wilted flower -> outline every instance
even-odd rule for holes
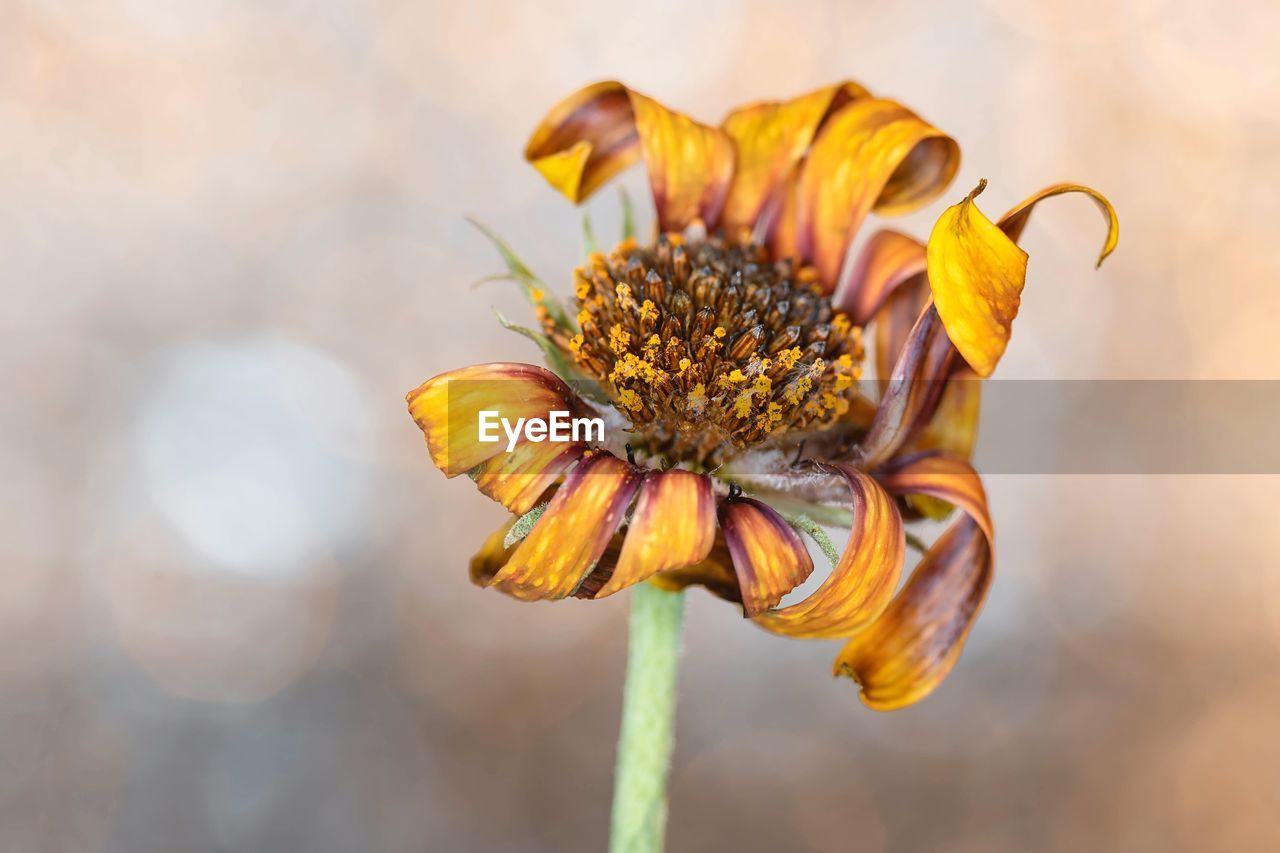
[[[1035,204],[1050,195],[1080,191],[1094,198],[1109,220],[1103,258],[1115,247],[1119,229],[1110,203],[1088,187],[1061,184],[1038,192],[993,223],[974,204],[986,182],[941,215],[926,245],[893,230],[874,233],[851,264],[845,256],[865,216],[908,213],[942,194],[959,167],[958,144],[903,106],[846,81],[785,102],[757,103],[735,110],[717,127],[700,124],[616,82],[584,87],[554,107],[529,139],[525,157],[565,196],[580,203],[622,169],[642,159],[648,170],[657,216],[656,240],[642,244],[629,235],[609,253],[594,251],[574,275],[574,311],[566,311],[504,245],[499,244],[535,307],[541,331],[521,330],[541,344],[551,369],[508,362],[467,367],[435,377],[408,394],[409,410],[424,432],[434,462],[450,477],[467,472],[479,488],[514,514],[472,560],[472,579],[521,599],[601,598],[644,580],[673,590],[695,584],[738,604],[759,627],[793,637],[845,639],[834,669],[859,681],[866,704],[879,709],[902,707],[929,693],[952,668],[989,588],[993,567],[992,526],[981,482],[968,461],[976,429],[981,378],[990,375],[1006,346],[1025,279],[1027,255],[1015,245]],[[485,410],[514,421],[559,411],[608,417],[614,427],[605,442],[484,442],[476,425]],[[906,550],[905,522],[944,517],[956,508],[961,514],[927,551],[899,591]],[[831,572],[809,596],[781,607],[779,602],[814,571],[802,534],[813,537],[832,563]],[[872,324],[880,393],[875,404],[860,391],[865,327]],[[819,523],[849,526],[848,543],[835,548]]]

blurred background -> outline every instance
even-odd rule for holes
[[[1083,198],[1046,204],[1029,228],[1030,280],[1003,378],[1279,379],[1280,63],[1280,5],[1150,0],[847,2],[442,3],[387,0],[4,1],[0,6],[0,551],[0,851],[592,851],[604,848],[625,645],[626,598],[529,606],[470,586],[466,559],[505,514],[464,482],[447,482],[431,465],[402,395],[429,375],[483,360],[537,360],[532,344],[501,329],[490,310],[526,317],[513,286],[470,283],[501,268],[498,257],[463,218],[473,214],[505,236],[563,294],[581,250],[579,216],[520,159],[524,140],[546,107],[579,85],[613,76],[710,122],[743,100],[789,96],[847,76],[906,103],[961,142],[965,163],[945,199],[897,224],[924,236],[937,212],[986,176],[989,215],[1052,181],[1084,181],[1108,193],[1123,219],[1121,247],[1099,273],[1091,269],[1103,229]],[[689,597],[669,850],[1260,850],[1280,847],[1280,579],[1276,476],[1000,476],[987,481],[999,533],[996,586],[958,669],[930,700],[888,716],[861,707],[853,683],[828,675],[837,644],[774,639],[698,590]],[[617,198],[607,190],[590,204],[599,234],[617,233]],[[639,168],[624,182],[645,198]]]

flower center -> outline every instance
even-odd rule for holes
[[[574,274],[580,333],[568,343],[577,365],[604,385],[617,407],[634,424],[636,446],[677,461],[713,466],[732,452],[779,434],[824,425],[848,410],[863,356],[861,332],[819,292],[812,267],[795,268],[790,260],[772,260],[764,246],[714,236],[695,242],[677,234],[662,234],[654,246],[640,247],[630,239],[607,254],[595,253]]]

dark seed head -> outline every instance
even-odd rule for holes
[[[575,276],[581,334],[567,344],[577,365],[609,388],[617,407],[632,421],[635,446],[695,465],[715,465],[736,449],[781,433],[831,421],[847,410],[863,354],[860,334],[813,284],[812,270],[794,268],[789,260],[773,261],[762,246],[732,242],[719,236],[663,234],[652,247],[639,248],[630,240],[606,255],[595,255]]]

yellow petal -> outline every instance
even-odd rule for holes
[[[584,460],[568,475],[532,531],[520,542],[506,564],[489,582],[527,597],[539,599],[560,599],[572,594],[604,553],[619,526],[640,482],[640,470],[606,453],[598,453]]]
[[[739,497],[724,502],[720,509],[720,524],[731,555],[741,591],[744,615],[755,616],[774,606],[789,592],[806,579],[813,569],[812,561],[804,544],[797,533],[778,513],[759,501]]]
[[[724,202],[733,170],[733,143],[722,130],[701,124],[617,82],[606,81],[583,88],[554,106],[539,124],[526,146],[525,156],[553,186],[573,202],[579,204],[620,171],[641,158],[645,159],[661,228],[679,230],[698,218],[714,224]]]
[[[712,225],[717,221],[733,174],[734,154],[732,142],[724,131],[698,123],[683,114],[672,111],[652,99],[632,91],[631,96],[642,153],[647,166],[660,227],[665,230],[679,230],[699,218]]]
[[[549,442],[525,443],[517,446],[513,452],[502,452],[473,469],[471,475],[479,491],[517,514],[526,513],[536,505],[548,488],[572,465],[581,457],[584,448],[581,444]]]
[[[866,215],[873,210],[883,215],[900,215],[915,209],[941,194],[959,167],[959,147],[953,140],[898,103],[884,99],[864,98],[844,106],[826,122],[803,165],[797,190],[796,225],[799,254],[816,266],[826,291],[834,290],[848,248]]]
[[[845,478],[850,488],[853,513],[850,535],[839,561],[818,589],[802,601],[777,610],[763,613],[756,618],[758,624],[770,631],[794,637],[815,638],[847,637],[874,620],[888,604],[901,574],[905,551],[904,532],[901,519],[891,498],[870,476],[850,466],[833,464],[826,467]]]
[[[1017,314],[1026,273],[1027,256],[1000,228],[985,217],[973,201],[985,188],[984,181],[961,202],[946,210],[939,218],[930,236],[927,249],[928,275],[935,305],[950,338],[959,352],[979,376],[989,376],[1006,348],[1011,332],[1011,323]]]
[[[861,686],[863,703],[878,710],[893,710],[910,704],[931,693],[953,668],[989,588],[993,569],[992,528],[980,479],[966,462],[931,453],[905,461],[880,479],[895,494],[924,494],[956,505],[966,512],[935,542],[891,604],[874,623],[848,641],[835,660],[834,673],[852,676]]]
[[[881,230],[871,236],[861,251],[849,277],[843,283],[833,298],[834,307],[847,313],[855,325],[864,326],[870,321],[898,288],[923,279],[926,267],[925,246],[912,237],[893,230]],[[919,304],[907,327],[914,323],[923,304]]]
[[[595,597],[605,597],[660,572],[698,563],[707,557],[715,541],[716,523],[715,503],[709,478],[689,471],[674,469],[666,471],[653,471],[645,476],[616,568]]]
[[[582,202],[612,177],[635,162],[640,156],[639,138],[635,130],[634,116],[628,89],[617,81],[605,81],[584,87],[555,105],[544,117],[526,144],[525,157],[552,185],[575,204]]]
[[[1087,186],[1068,183],[1062,183],[1045,188],[1025,199],[1001,217],[998,224],[1008,237],[1015,242],[1019,240],[1032,211],[1039,202],[1047,198],[1063,194],[1079,192],[1088,195],[1100,209],[1107,221],[1107,235],[1095,266],[1099,266],[1117,246],[1119,237],[1119,226],[1117,214],[1108,199],[1097,191]]]
[[[1070,192],[1088,193],[1107,218],[1108,233],[1098,261],[1099,265],[1118,243],[1118,222],[1111,204],[1097,191],[1076,184],[1060,184],[1038,192],[1013,208],[996,224],[987,219],[973,201],[985,187],[984,180],[966,199],[944,212],[933,229],[927,248],[929,282],[937,309],[956,348],[979,376],[989,377],[1007,346],[1025,282],[1027,255],[1015,244],[1036,204],[1044,198]]]
[[[727,229],[755,225],[761,213],[808,150],[821,124],[828,115],[850,101],[870,94],[863,87],[849,80],[787,101],[771,101],[746,105],[731,112],[721,125],[735,145],[735,170],[720,223]]]
[[[578,412],[579,404],[569,387],[553,373],[537,366],[518,363],[492,363],[463,368],[434,377],[406,395],[409,412],[424,434],[433,461],[449,478],[465,473],[493,457],[506,453],[507,441],[498,428],[499,441],[479,441],[479,417],[481,411],[492,411],[514,424],[518,418],[546,418],[551,411]],[[574,446],[567,443],[556,445],[568,453]]]

